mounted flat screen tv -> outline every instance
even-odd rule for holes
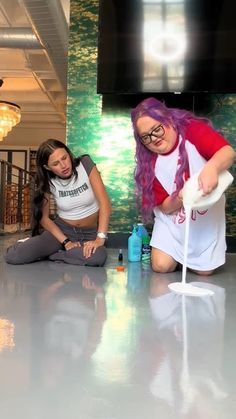
[[[193,93],[200,92],[223,93],[236,93],[236,1],[232,0],[112,0],[100,0],[99,13],[97,92],[102,94],[143,93]]]

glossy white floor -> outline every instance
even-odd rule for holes
[[[154,274],[147,265],[140,263],[128,263],[124,257],[125,272],[116,272],[118,250],[110,250],[106,268],[83,268],[50,262],[40,262],[23,266],[8,266],[3,260],[3,249],[16,238],[1,237],[0,286],[0,419],[150,419],[154,418],[221,419],[234,419],[236,398],[236,323],[236,254],[227,255],[227,264],[208,280],[187,273],[188,282],[198,281],[200,286],[212,289],[215,295],[209,297],[185,297],[169,292],[168,283],[181,280],[181,272],[166,275]]]

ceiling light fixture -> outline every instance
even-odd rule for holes
[[[7,134],[11,131],[13,127],[19,123],[21,119],[21,111],[20,106],[14,103],[0,100],[0,141],[3,141],[3,138],[7,136]],[[3,79],[0,79],[0,87],[2,87],[3,83]]]
[[[4,137],[6,137],[8,133],[12,130],[12,128],[20,122],[21,118],[21,110],[19,106],[14,103],[9,102],[5,101],[0,101],[0,141],[2,141]]]

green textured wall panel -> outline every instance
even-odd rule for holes
[[[229,141],[236,150],[236,95],[228,95],[211,95],[211,111],[209,116],[213,122],[215,127],[221,131]],[[227,235],[236,237],[236,161],[233,166],[230,170],[234,177],[234,182],[233,184],[226,193],[227,199],[226,205],[227,227]]]
[[[138,218],[134,193],[133,173],[134,169],[134,142],[131,129],[129,109],[115,107],[102,109],[102,96],[96,93],[97,49],[98,5],[98,0],[71,0],[70,38],[69,47],[68,94],[67,143],[76,155],[88,152],[97,164],[112,201],[113,209],[111,220],[110,231],[119,232],[127,232],[131,230],[131,226]],[[233,146],[236,147],[236,95],[209,95],[204,109],[206,116],[211,119],[216,127],[222,130]],[[227,192],[227,235],[236,236],[236,182]],[[236,169],[235,164],[231,172],[236,176]],[[181,95],[179,106],[181,108]]]
[[[102,113],[102,96],[96,93],[96,77],[98,6],[98,1],[79,1],[73,0],[71,5],[70,41],[69,52],[68,85],[68,109],[67,142],[75,154],[89,153],[96,163],[102,175],[105,184],[112,201],[113,210],[111,218],[110,231],[126,232],[130,230],[133,222],[137,220],[137,213],[134,194],[133,176],[134,164],[134,144],[131,130],[129,112]]]

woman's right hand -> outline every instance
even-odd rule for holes
[[[81,247],[81,244],[78,242],[68,241],[65,245],[64,247],[66,251],[71,250],[71,249]]]
[[[184,206],[183,205],[182,189],[177,196],[174,199],[170,196],[167,197],[159,207],[161,211],[165,214],[170,214],[174,213]]]

